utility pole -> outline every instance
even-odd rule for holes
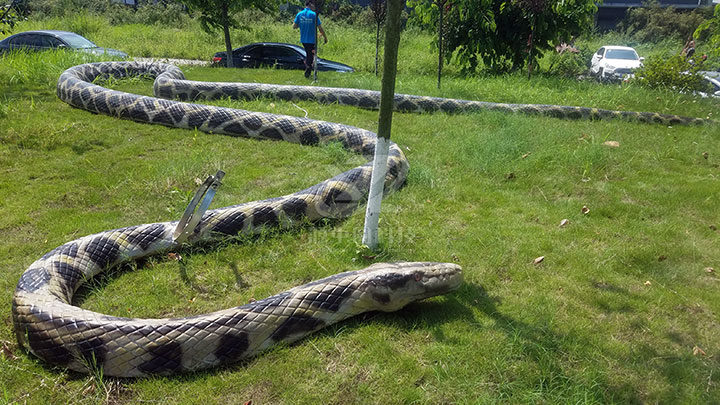
[[[315,54],[313,60],[313,72],[314,70],[313,82],[317,82],[318,77],[317,62],[319,49],[318,32],[320,6],[316,0],[315,7],[315,16],[316,14],[315,23]]]
[[[386,31],[384,50],[384,58],[380,108],[378,122],[378,132],[374,155],[373,166],[362,243],[372,250],[376,250],[378,246],[378,228],[381,203],[387,169],[387,162],[390,139],[397,67],[397,59],[401,27],[400,14],[405,4],[405,0],[388,0]]]

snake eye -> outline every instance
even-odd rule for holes
[[[416,281],[420,282],[422,278],[422,274],[418,272],[416,272],[414,277]]]

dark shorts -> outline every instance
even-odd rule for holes
[[[317,46],[313,43],[304,43],[302,44],[306,52],[305,64],[306,68],[307,69],[311,69],[313,66],[313,51],[315,50],[315,46]]]

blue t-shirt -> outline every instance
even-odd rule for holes
[[[310,43],[314,44],[316,35],[315,30],[315,23],[316,17],[318,26],[322,24],[321,23],[315,12],[313,12],[310,8],[306,8],[297,14],[295,18],[294,23],[298,25],[300,30],[301,36],[300,43]]]

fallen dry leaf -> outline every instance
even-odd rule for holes
[[[543,262],[545,257],[543,256],[539,256],[533,260],[533,264],[537,265]]]
[[[82,393],[84,396],[88,396],[90,394],[94,393],[95,389],[95,385],[94,384],[90,384],[87,388],[84,389]]]
[[[709,155],[708,152],[703,152],[702,155],[704,159],[708,159]]]
[[[616,148],[620,146],[620,143],[617,141],[607,141],[603,143],[603,145],[611,147],[615,147]]]
[[[650,286],[651,284],[651,283],[649,280],[645,282],[644,285],[646,286]]]
[[[198,186],[202,184],[203,182],[203,180],[199,178],[196,177],[194,180],[194,181]]]
[[[14,360],[18,357],[13,354],[13,353],[8,342],[4,341],[2,341],[0,347],[0,351],[5,359]]]
[[[714,225],[710,225],[709,228],[714,231],[717,231],[717,227]]]
[[[699,354],[700,355],[706,355],[705,351],[698,346],[694,346],[693,349],[693,355],[696,356]]]
[[[506,177],[509,180],[515,179],[516,176],[515,176],[514,172],[511,172],[507,174]]]
[[[182,258],[180,254],[172,252],[171,252],[167,254],[168,258],[168,259],[178,261],[182,260]]]
[[[559,225],[559,227],[563,227],[566,226],[569,222],[569,220],[567,219],[562,219]]]
[[[588,214],[590,211],[590,210],[585,204],[580,211],[584,214]]]
[[[667,259],[667,256],[663,255],[661,255],[658,257],[658,261],[661,262]]]
[[[708,273],[712,273],[714,272],[714,268],[712,267],[707,267],[703,270],[706,270],[704,271]]]
[[[530,154],[531,156],[531,152],[527,152],[529,153],[526,153],[522,155],[522,159],[524,159],[528,157]]]

